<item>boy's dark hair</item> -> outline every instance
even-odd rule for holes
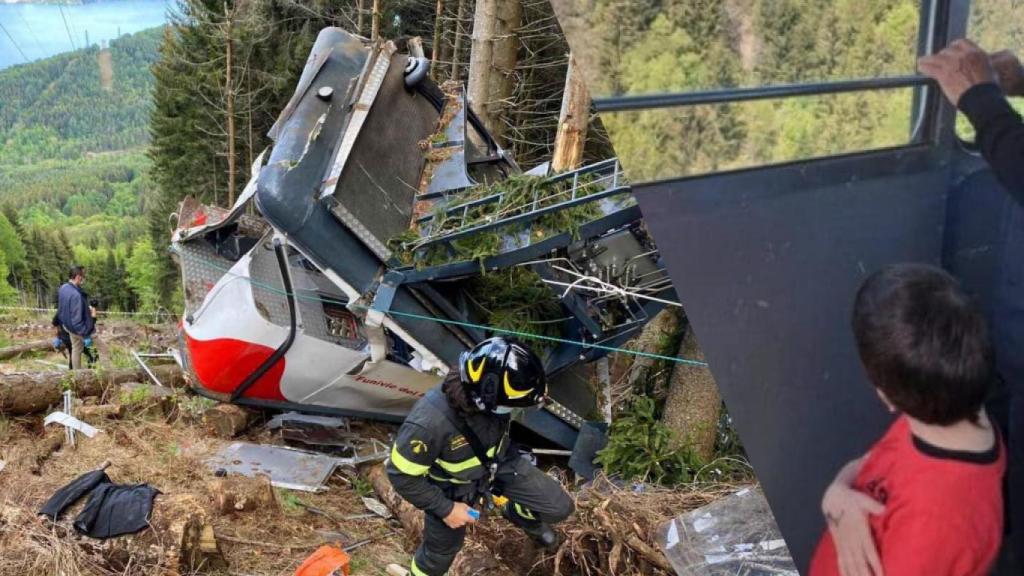
[[[920,264],[900,264],[887,267],[871,275],[858,290],[852,318],[852,326],[861,360],[873,385],[880,389],[894,406],[908,415],[929,424],[949,425],[962,420],[976,422],[978,413],[988,394],[993,374],[993,351],[984,317],[952,276],[937,267]]]
[[[69,274],[68,279],[71,280],[84,273],[85,267],[79,264],[74,264],[69,267]]]

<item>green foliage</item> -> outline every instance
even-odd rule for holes
[[[126,264],[127,283],[139,297],[139,310],[145,312],[154,312],[159,308],[160,300],[160,263],[149,238],[143,238],[136,242]]]
[[[913,0],[841,0],[834,2],[810,2],[806,0],[644,0],[623,6],[621,0],[597,0],[594,11],[586,15],[590,37],[601,39],[590,55],[607,68],[592,84],[595,93],[641,93],[702,90],[745,86],[878,77],[912,73],[915,67],[920,3]],[[604,123],[631,178],[656,179],[905,144],[911,129],[913,90],[897,90],[620,113],[604,115]]]
[[[503,329],[555,337],[560,336],[560,325],[565,314],[559,301],[536,273],[523,267],[514,268],[482,274],[471,279],[466,290],[467,295],[483,314],[483,321],[485,325]],[[547,347],[547,341],[537,341],[534,346]]]
[[[688,482],[697,463],[695,457],[684,447],[677,447],[672,440],[673,432],[658,418],[655,400],[644,396],[635,396],[628,407],[621,412],[611,425],[609,431],[609,443],[598,455],[595,461],[604,467],[607,472],[631,481],[651,482],[670,486]]]
[[[362,497],[371,497],[375,494],[371,483],[363,477],[355,474],[355,476],[351,477],[352,487],[357,494]]]
[[[279,501],[285,514],[292,515],[297,515],[305,513],[306,509],[302,500],[295,492],[286,489],[276,488]]]
[[[480,233],[451,241],[451,250],[440,244],[421,249],[417,246],[422,237],[416,230],[410,230],[389,240],[388,244],[400,262],[425,267],[467,260],[480,262],[508,248],[508,244],[524,244],[527,239],[534,242],[565,232],[576,233],[581,225],[602,215],[594,202],[569,209],[543,215],[531,223],[502,226]],[[432,236],[447,234],[463,229],[509,218],[569,200],[573,180],[566,180],[550,183],[547,178],[523,175],[517,175],[506,179],[480,185],[460,193],[455,205],[441,207],[435,211],[430,231]],[[599,186],[589,184],[590,178],[585,176],[578,179],[577,197],[581,198],[599,191]],[[449,216],[448,210],[489,198],[497,199],[470,207],[464,213],[460,210]]]
[[[82,158],[86,154],[143,146],[149,139],[146,127],[150,110],[150,93],[154,82],[148,68],[156,61],[160,30],[156,28],[111,41],[109,49],[102,50],[95,46],[54,56],[39,62],[0,71],[0,148],[0,165],[30,165],[42,160],[66,160]],[[109,63],[112,76],[109,86],[102,81],[101,68]]]
[[[142,386],[133,389],[129,392],[122,391],[120,395],[119,400],[122,405],[130,407],[139,405],[148,401],[150,397],[150,392],[148,388]]]
[[[0,246],[4,255],[0,267],[0,300],[14,298],[10,286],[20,292],[23,303],[43,307],[54,306],[56,291],[73,261],[87,268],[86,290],[100,301],[100,309],[131,311],[140,298],[125,282],[125,262],[135,239],[145,232],[144,212],[154,195],[154,186],[148,176],[149,162],[140,148],[149,140],[147,128],[153,82],[149,67],[156,60],[159,28],[114,40],[108,50],[92,47],[0,71],[0,207]],[[110,65],[110,84],[101,81],[100,67]]]

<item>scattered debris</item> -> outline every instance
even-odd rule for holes
[[[44,425],[49,425],[54,423],[58,423],[69,429],[80,432],[89,438],[94,438],[99,430],[80,420],[61,411],[57,411],[52,413],[45,418]]]
[[[136,351],[132,349],[131,353],[134,358],[140,366],[146,373],[156,386],[163,387],[163,384],[160,380],[154,373],[147,365],[142,358],[140,354]]]
[[[373,498],[363,497],[362,500],[367,509],[382,518],[387,519],[392,517],[390,510],[382,503],[380,501]]]
[[[349,555],[344,551],[332,546],[324,545],[315,551],[295,572],[295,576],[332,576],[349,575]]]
[[[659,530],[659,545],[679,576],[722,576],[739,574],[751,576],[798,576],[797,570],[762,492],[756,488],[745,488],[732,495],[669,520]]]
[[[260,474],[269,476],[274,487],[313,492],[318,492],[326,489],[325,483],[339,466],[354,466],[363,462],[381,460],[387,456],[386,448],[370,455],[348,458],[333,457],[328,455],[286,447],[236,442],[225,447],[206,461],[210,469],[249,476]]]

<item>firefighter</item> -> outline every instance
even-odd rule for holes
[[[423,540],[412,559],[411,572],[416,576],[440,576],[446,572],[463,544],[467,524],[475,522],[482,508],[492,507],[550,551],[557,546],[557,537],[550,526],[567,518],[574,511],[574,504],[559,483],[539,470],[509,440],[510,414],[513,409],[539,406],[545,400],[546,378],[540,358],[523,345],[513,340],[497,337],[485,340],[459,357],[459,371],[452,370],[441,385],[432,389],[415,405],[399,431],[387,465],[390,482],[400,495],[425,513]]]

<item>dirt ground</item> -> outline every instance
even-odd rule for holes
[[[7,420],[0,428],[0,456],[9,464],[0,474],[0,506],[4,518],[16,517],[27,525],[0,522],[0,574],[64,574],[68,575],[151,574],[152,565],[123,570],[105,567],[102,547],[90,555],[86,537],[64,536],[77,511],[71,510],[60,523],[64,529],[52,532],[45,521],[33,515],[57,489],[106,460],[113,462],[106,472],[115,483],[148,483],[162,492],[158,499],[184,494],[196,496],[210,511],[211,522],[230,565],[230,572],[216,571],[210,573],[277,575],[290,574],[319,544],[338,540],[327,533],[343,533],[347,544],[388,534],[396,528],[380,517],[344,521],[343,526],[303,509],[300,502],[341,517],[368,513],[350,479],[338,472],[331,480],[327,491],[319,494],[278,490],[280,509],[268,508],[231,514],[216,514],[211,486],[214,476],[202,459],[228,441],[208,437],[200,425],[187,423],[184,419],[169,423],[147,416],[132,416],[120,421],[96,422],[103,432],[93,439],[79,438],[77,448],[62,447],[33,471],[42,432],[38,417]],[[399,538],[384,538],[351,551],[353,574],[382,574],[386,564],[408,562]],[[68,547],[81,546],[83,553],[68,552]],[[73,559],[77,567],[65,563]]]
[[[277,505],[248,512],[220,513],[216,505],[213,473],[202,460],[231,440],[211,437],[202,425],[200,414],[213,403],[181,391],[171,412],[111,394],[101,401],[128,403],[122,418],[90,422],[103,431],[93,439],[79,437],[77,448],[64,446],[51,454],[49,448],[60,444],[61,430],[44,431],[41,414],[16,418],[0,416],[0,459],[7,464],[0,472],[0,576],[27,575],[91,576],[172,574],[149,554],[131,548],[133,541],[116,538],[101,542],[75,534],[70,525],[78,510],[72,509],[54,527],[35,513],[58,488],[109,459],[108,474],[115,483],[148,483],[161,491],[158,502],[190,497],[202,505],[229,564],[227,569],[205,570],[198,573],[237,576],[281,576],[293,574],[297,566],[323,542],[346,544],[374,539],[350,552],[352,576],[383,575],[389,563],[407,566],[416,541],[408,537],[396,520],[369,516],[362,499],[373,490],[352,471],[337,471],[328,483],[329,490],[317,494],[276,489]],[[633,490],[602,481],[581,490],[570,474],[553,469],[577,500],[577,515],[559,528],[564,542],[556,553],[540,553],[504,520],[484,520],[471,531],[466,550],[453,568],[452,574],[560,574],[564,575],[631,574],[665,574],[654,534],[660,524],[677,514],[710,502],[736,489],[731,485],[705,485],[672,490],[649,488]],[[101,362],[113,367],[128,367],[135,362],[129,350],[158,352],[174,344],[172,327],[148,327],[115,318],[101,323]],[[0,320],[0,332],[10,344],[52,337],[52,330],[44,319],[21,319],[13,322]],[[58,353],[48,352],[0,363],[0,372],[56,370],[67,361]],[[258,425],[244,438],[253,442],[280,443],[279,439]],[[376,437],[387,437],[388,426],[366,424]],[[309,511],[308,506],[328,512],[334,520]],[[170,545],[159,541],[149,547]]]

